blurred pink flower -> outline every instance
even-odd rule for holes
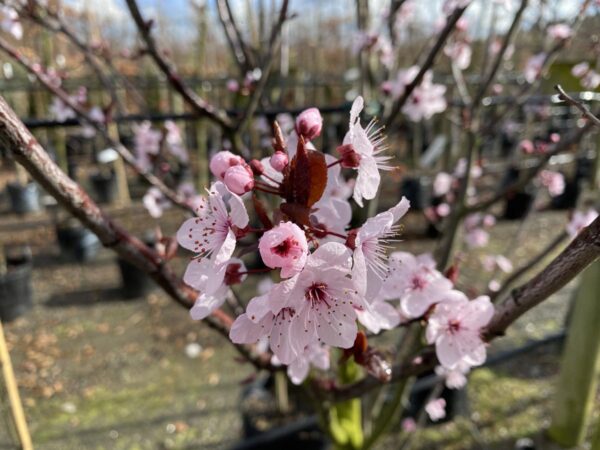
[[[591,208],[586,211],[587,212],[575,211],[572,217],[566,228],[568,234],[574,239],[583,229],[591,224],[598,216],[598,213],[595,209]]]
[[[439,399],[432,400],[425,405],[425,410],[430,419],[434,422],[443,419],[446,415],[446,401],[442,398],[437,398]]]

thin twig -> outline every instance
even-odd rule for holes
[[[596,126],[600,128],[600,119],[593,114],[588,107],[579,101],[576,100],[565,92],[562,87],[558,84],[553,87],[559,92],[558,97],[562,100],[577,108],[583,115],[586,118]]]
[[[31,74],[49,91],[56,96],[77,114],[82,119],[100,133],[103,137],[119,154],[127,164],[128,164],[151,185],[157,188],[172,202],[179,207],[193,213],[194,209],[187,200],[166,186],[162,180],[140,166],[133,154],[123,145],[118,141],[112,138],[104,124],[94,120],[85,109],[84,109],[69,96],[60,86],[56,86],[41,70],[37,70],[31,62],[25,58],[13,47],[6,41],[0,37],[0,49],[6,53],[14,59]]]
[[[215,107],[199,96],[186,84],[178,73],[173,65],[160,51],[157,46],[151,31],[152,26],[152,22],[145,21],[138,7],[136,0],[126,0],[127,5],[145,44],[146,50],[166,77],[171,85],[194,110],[199,116],[205,116],[227,130],[232,129],[232,124],[230,119],[225,112]]]
[[[11,151],[16,159],[47,192],[51,195],[85,226],[96,234],[104,246],[113,249],[118,255],[146,272],[174,301],[188,309],[193,305],[198,293],[187,285],[171,271],[166,262],[158,253],[133,236],[108,217],[104,213],[79,185],[67,176],[52,160],[48,154],[26,128],[2,97],[0,97],[0,144]],[[219,309],[204,321],[227,339],[232,322],[232,318]],[[238,351],[258,368],[270,368],[270,356],[265,354],[254,355],[249,347],[235,345]]]
[[[384,121],[385,126],[389,128],[416,87],[418,87],[426,73],[434,63],[437,56],[444,46],[446,41],[454,29],[456,24],[465,11],[467,7],[456,9],[447,19],[445,27],[440,33],[438,38],[434,45],[429,52],[418,73],[411,83],[405,86],[403,93],[393,105],[391,111]]]

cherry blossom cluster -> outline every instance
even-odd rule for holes
[[[133,126],[133,137],[134,151],[137,163],[141,170],[152,173],[157,176],[180,195],[195,209],[200,205],[201,197],[197,194],[193,184],[185,178],[187,168],[189,161],[189,156],[184,144],[180,129],[172,120],[166,120],[160,129],[155,129],[148,120]],[[164,211],[171,207],[171,202],[166,197],[161,190],[156,187],[150,187],[143,198],[143,204],[151,216],[156,218],[161,217]]]
[[[453,281],[437,270],[430,254],[415,256],[406,252],[387,252],[395,244],[399,231],[399,222],[409,209],[409,201],[404,197],[392,208],[366,219],[358,228],[350,228],[352,213],[351,196],[360,208],[378,193],[381,170],[390,169],[384,138],[373,121],[363,128],[360,119],[364,99],[358,97],[352,105],[347,133],[335,156],[318,151],[312,142],[320,135],[323,122],[319,111],[312,107],[296,117],[293,129],[285,136],[276,124],[272,155],[259,160],[247,161],[229,151],[217,152],[210,161],[210,169],[215,178],[206,195],[200,198],[196,216],[185,220],[177,234],[178,243],[195,254],[185,271],[184,281],[200,293],[190,313],[195,320],[202,320],[229,301],[242,306],[239,296],[258,285],[255,296],[250,299],[231,327],[230,338],[235,344],[255,344],[273,354],[272,363],[286,365],[291,380],[297,384],[305,380],[311,366],[324,370],[329,369],[329,348],[352,350],[365,330],[374,334],[414,321],[424,321],[428,343],[434,345],[443,370],[454,380],[485,360],[485,344],[479,334],[493,316],[494,309],[487,296],[472,300],[454,287]],[[368,370],[381,358],[375,350],[363,349],[353,357]],[[254,248],[258,261],[242,260]],[[255,275],[268,277],[257,283],[246,282]],[[350,182],[345,177],[356,173],[356,178]],[[250,203],[255,210],[252,214],[246,208]]]

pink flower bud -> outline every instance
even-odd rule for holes
[[[311,140],[320,135],[323,121],[319,111],[317,108],[310,108],[304,111],[296,118],[296,131],[299,136],[303,136],[307,140]]]
[[[274,169],[279,172],[282,172],[288,164],[288,155],[285,153],[281,151],[277,151],[271,156],[270,161],[270,163],[273,168]]]
[[[308,246],[305,234],[297,225],[291,222],[282,222],[279,225],[264,233],[259,242],[259,251],[263,261],[269,268],[281,268],[281,277],[286,278],[293,276],[301,271],[306,263],[308,252]]]
[[[528,154],[532,154],[535,150],[534,143],[530,140],[527,139],[520,142],[519,146],[524,153]]]
[[[340,155],[342,160],[341,165],[345,168],[358,168],[360,163],[361,156],[356,152],[351,144],[348,144],[337,147],[337,151]]]
[[[223,181],[226,171],[231,167],[238,165],[244,164],[244,160],[240,157],[228,151],[220,151],[213,156],[211,160],[209,165],[211,173],[219,180]]]
[[[248,165],[234,165],[226,170],[223,180],[228,189],[235,194],[241,195],[253,189],[254,187],[254,180],[252,171]]]

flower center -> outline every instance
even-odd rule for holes
[[[289,237],[276,246],[271,248],[271,251],[279,256],[284,257],[288,256],[289,252],[294,248],[298,246],[298,242],[293,238]]]
[[[315,282],[306,290],[305,295],[305,299],[311,302],[313,306],[324,302],[327,307],[331,306],[328,302],[331,298],[327,291],[327,284],[320,282]]]
[[[414,290],[420,290],[424,289],[427,285],[427,281],[425,278],[418,275],[416,275],[412,278],[411,282],[413,291]]]
[[[461,325],[459,321],[455,319],[448,321],[448,331],[452,334],[454,334],[460,331],[461,327]]]

